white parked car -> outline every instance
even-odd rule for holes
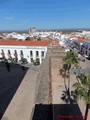
[[[65,48],[65,52],[67,52],[71,50],[67,48],[66,50]]]
[[[88,55],[84,54],[84,57],[89,60],[90,60],[90,57]]]

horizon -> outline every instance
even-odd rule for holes
[[[29,29],[29,27],[35,26],[38,29],[90,29],[90,8],[90,1],[88,0],[87,1],[83,0],[78,0],[74,1],[70,0],[48,0],[44,1],[40,0],[36,1],[36,0],[15,0],[1,0],[0,3],[0,31],[25,31]]]
[[[83,31],[85,30],[86,31],[90,31],[90,28],[68,28],[66,29],[36,29],[39,31],[80,31],[78,30]],[[27,28],[26,30],[2,30],[4,31],[0,30],[0,33],[7,32],[28,32]]]

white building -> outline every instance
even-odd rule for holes
[[[13,38],[23,40],[27,39],[25,38],[29,36],[30,35],[25,34],[20,34],[13,32],[8,34],[7,33],[6,38]]]
[[[43,58],[44,60],[47,52],[47,46],[49,45],[49,41],[23,41],[11,40],[7,40],[5,41],[0,41],[0,57],[4,57],[3,56],[7,59],[10,57],[15,58],[16,56],[18,61],[21,60],[22,57],[27,59],[28,63],[30,63],[34,60],[37,60],[38,59],[41,65]]]
[[[82,53],[90,58],[90,39],[86,39],[88,40],[84,40],[83,43],[81,51]]]
[[[80,52],[83,44],[84,38],[78,38],[74,40],[73,39],[72,45],[77,49],[78,49]]]

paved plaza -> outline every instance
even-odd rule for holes
[[[0,62],[0,118],[1,118],[7,108],[16,92],[22,81],[24,76],[25,76],[26,72],[27,72],[28,68],[25,67],[25,70],[23,71],[20,65],[10,64],[10,71],[8,71],[5,63],[4,62]]]
[[[0,73],[1,71],[0,78],[0,85],[1,83],[0,90],[0,98],[1,96],[0,105],[1,105],[0,109],[2,120],[53,120],[59,120],[61,119],[56,116],[64,114],[71,115],[75,115],[79,114],[80,115],[84,115],[85,109],[85,104],[83,100],[79,100],[77,105],[73,100],[71,96],[70,101],[71,102],[67,103],[61,99],[62,95],[66,91],[65,84],[68,85],[68,74],[67,77],[66,77],[61,74],[60,71],[62,68],[64,55],[65,57],[64,49],[60,47],[53,47],[53,50],[52,48],[48,48],[48,50],[46,58],[40,66],[35,66],[30,64],[26,65],[25,66],[25,70],[23,71],[21,66],[19,65],[11,64],[10,71],[11,72],[7,71],[7,69],[4,63],[0,63]],[[72,86],[77,80],[75,75],[74,72],[78,73],[78,69],[72,68],[70,71],[70,78],[71,82],[70,87],[70,91],[75,90]],[[88,73],[90,69],[89,66],[89,61],[86,60],[85,62],[80,61],[80,67],[83,68],[79,71],[83,72]]]

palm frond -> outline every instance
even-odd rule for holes
[[[84,85],[83,87],[80,83],[76,83],[73,85],[76,89],[76,95],[77,99],[79,99],[83,98],[86,103],[86,104],[90,104],[90,96],[88,90]]]
[[[88,95],[88,91],[83,98],[86,103],[86,104],[90,104],[90,96]]]
[[[80,83],[75,83],[74,82],[73,87],[78,88],[82,87],[81,86]]]
[[[80,73],[78,76],[82,84],[83,85],[87,85],[87,78],[84,74]]]
[[[69,53],[68,51],[64,59],[64,62],[70,65],[75,65],[75,66],[79,64],[79,62],[76,55],[73,51],[70,51]]]
[[[90,72],[87,78],[87,84],[90,88]]]

